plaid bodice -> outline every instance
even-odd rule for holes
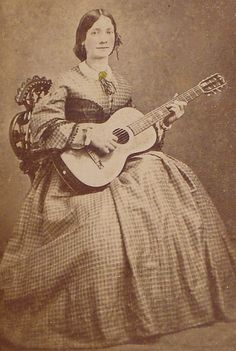
[[[131,89],[125,80],[118,74],[113,74],[113,79],[116,90],[114,94],[111,96],[106,95],[103,90],[99,81],[83,75],[78,66],[72,69],[71,79],[71,83],[65,105],[65,113],[66,119],[70,121],[83,123],[85,122],[98,123],[102,123],[109,119],[110,116],[116,111],[123,107],[130,106],[132,105],[131,96]]]

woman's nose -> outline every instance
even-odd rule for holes
[[[105,33],[101,33],[100,36],[99,41],[102,45],[103,42],[103,44],[108,42],[108,35]]]
[[[102,36],[99,41],[101,44],[107,43],[107,38],[103,36]]]

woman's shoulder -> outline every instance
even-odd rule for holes
[[[79,70],[78,65],[77,66],[73,66],[73,67],[60,73],[57,77],[53,83],[53,85],[57,87],[62,86],[69,87],[75,83],[75,81],[78,82],[78,80],[82,78],[82,76]]]
[[[127,75],[123,73],[118,72],[116,69],[112,69],[112,73],[119,87],[121,87],[126,90],[131,94],[132,90],[132,87],[129,81],[129,79]]]
[[[112,69],[112,73],[116,79],[128,85],[130,85],[128,75],[123,73],[119,73],[121,72],[116,69]]]

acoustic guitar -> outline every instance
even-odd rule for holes
[[[110,133],[116,136],[118,145],[116,149],[108,154],[103,155],[88,145],[79,150],[70,149],[56,155],[53,159],[54,164],[60,175],[71,188],[75,189],[82,184],[91,187],[102,187],[108,184],[118,176],[122,171],[127,159],[130,155],[143,152],[151,148],[156,143],[156,132],[153,126],[155,123],[163,121],[165,117],[171,114],[167,106],[176,99],[189,102],[203,94],[210,95],[221,91],[226,84],[225,80],[220,74],[216,73],[203,80],[197,85],[181,94],[159,107],[144,115],[136,109],[131,107],[126,107],[117,111],[104,123],[98,124],[94,124],[94,128],[98,128],[98,132],[103,134]],[[82,126],[86,126],[85,122]]]

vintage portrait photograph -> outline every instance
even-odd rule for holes
[[[0,206],[0,350],[8,351],[236,351],[236,157],[236,0],[227,0],[0,0],[1,35],[1,92],[0,143],[1,157],[0,180],[1,187]]]

